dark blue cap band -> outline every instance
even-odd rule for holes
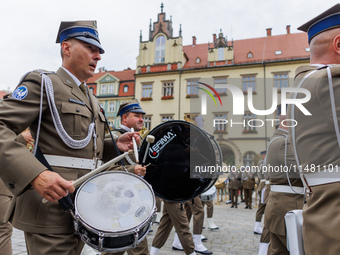
[[[137,111],[143,113],[145,113],[142,109],[138,103],[134,104],[131,104],[127,105],[124,107],[119,111],[119,115],[121,116],[126,113],[129,112],[136,110]]]
[[[329,16],[321,20],[310,26],[310,27],[307,32],[308,34],[308,41],[310,42],[313,37],[317,34],[321,32],[332,28],[333,27],[340,26],[340,13],[336,13],[336,14]]]
[[[60,33],[60,43],[61,43],[65,40],[71,37],[75,37],[80,36],[89,37],[94,39],[98,41],[99,43],[99,39],[97,31],[91,28],[87,27],[73,27],[66,29]]]

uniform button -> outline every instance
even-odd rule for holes
[[[13,183],[9,183],[9,187],[12,189],[14,189],[15,185]]]
[[[80,111],[77,107],[76,112],[80,112]]]

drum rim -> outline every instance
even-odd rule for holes
[[[107,174],[112,173],[120,174],[124,174],[132,176],[136,178],[140,178],[141,181],[145,183],[150,190],[152,194],[153,198],[153,204],[152,208],[153,208],[144,221],[137,225],[139,226],[143,226],[150,221],[152,217],[157,209],[156,207],[155,194],[150,184],[142,178],[136,175],[129,172],[122,171],[116,170],[110,170],[112,171],[108,171],[102,172],[91,177],[83,183],[82,184],[77,190],[74,201],[74,216],[73,214],[74,219],[81,222],[81,224],[85,226],[89,231],[95,230],[97,235],[102,235],[105,237],[114,237],[119,234],[122,235],[131,233],[131,230],[134,230],[138,227],[133,227],[128,229],[112,232],[114,231],[99,230],[101,229],[94,228],[80,215],[77,206],[77,201],[78,195],[82,188],[89,182],[96,177]],[[116,233],[113,236],[112,233]]]

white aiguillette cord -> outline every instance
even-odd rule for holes
[[[72,183],[72,186],[75,188],[79,187],[80,185],[91,177],[101,172],[110,166],[122,159],[130,153],[133,152],[130,150],[116,157],[104,164],[90,172],[79,178]],[[48,202],[48,200],[44,198],[42,200],[43,204],[44,203]]]
[[[136,161],[136,163],[139,163],[138,153],[136,141],[135,137],[132,137],[133,145],[134,153]],[[134,132],[134,128],[131,128],[131,132],[133,133]]]

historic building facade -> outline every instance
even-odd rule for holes
[[[174,36],[171,17],[168,21],[162,6],[156,22],[150,23],[148,39],[143,40],[141,31],[135,78],[135,98],[139,100],[142,107],[146,112],[145,119],[145,124],[148,129],[153,129],[160,123],[170,120],[183,120],[185,115],[191,114],[192,119],[197,116],[203,121],[205,131],[214,134],[222,149],[226,163],[238,166],[255,164],[260,151],[265,150],[277,124],[276,105],[281,103],[281,97],[288,97],[286,90],[292,87],[295,70],[300,65],[309,63],[309,47],[305,33],[290,33],[290,26],[286,26],[286,35],[272,35],[271,29],[267,29],[267,37],[230,41],[223,34],[221,30],[218,35],[213,34],[211,43],[197,44],[197,38],[193,36],[191,45],[183,45],[181,25],[178,31],[178,36]],[[270,114],[261,115],[254,110],[271,110]],[[241,110],[239,99],[243,101],[244,111],[235,112],[236,109]],[[202,107],[203,99],[207,105],[205,114]],[[228,84],[233,86],[235,93],[225,86]],[[233,105],[234,100],[238,102]]]

